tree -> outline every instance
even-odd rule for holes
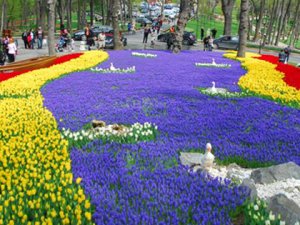
[[[190,18],[190,14],[193,3],[193,0],[181,0],[180,4],[180,8],[179,17],[177,23],[177,29],[175,33],[175,40],[173,44],[174,47],[173,50],[174,53],[179,53],[182,47],[182,43],[184,31],[185,28],[189,18]]]
[[[118,14],[120,6],[119,3],[120,3],[119,0],[111,0],[111,9],[112,15],[111,15],[113,27],[114,33],[113,37],[114,39],[114,49],[116,50],[124,48],[120,40],[118,17]]]
[[[261,0],[260,3],[259,11],[259,15],[257,15],[256,15],[256,19],[255,34],[253,40],[255,43],[258,40],[260,32],[262,25],[264,15],[265,5],[265,0]],[[261,38],[262,36],[263,35],[265,34],[261,34]],[[255,4],[254,1],[253,2],[252,0],[253,4]],[[257,17],[258,16],[258,19]]]
[[[48,48],[49,56],[55,55],[55,10],[56,0],[49,0],[47,1],[48,9]]]
[[[67,9],[67,28],[69,32],[72,32],[72,0],[67,0],[67,5],[66,3]]]
[[[94,20],[94,0],[90,0],[90,25],[93,26]]]
[[[235,4],[235,0],[223,0],[221,1],[222,5],[222,10],[225,20],[224,29],[223,34],[226,35],[231,35],[232,19],[232,14],[233,8]]]
[[[249,0],[241,0],[240,15],[239,34],[239,43],[237,57],[245,57],[246,44],[247,40],[247,32],[248,16],[249,4]]]
[[[277,34],[275,42],[275,45],[278,46],[279,40],[285,27],[288,13],[290,12],[291,0],[289,0],[287,4],[284,16],[282,18],[279,23],[278,28]],[[284,12],[282,10],[282,16]]]
[[[6,16],[7,6],[7,2],[8,1],[4,0],[2,2],[1,10],[2,8],[1,17],[1,33],[3,29],[6,29],[6,25],[7,25],[6,21],[7,17]]]

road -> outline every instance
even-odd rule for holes
[[[166,43],[162,42],[156,41],[154,46],[152,47],[151,48],[150,39],[150,35],[148,41],[147,45],[142,43],[143,37],[143,31],[138,31],[134,34],[129,34],[124,36],[127,37],[127,45],[125,49],[135,50],[142,49],[155,49],[159,50],[166,49]],[[28,49],[24,49],[24,45],[21,39],[18,39],[18,54],[16,58],[16,62],[21,60],[30,58],[35,57],[48,55],[47,45],[46,47],[45,45],[43,49],[34,49],[32,50]],[[192,46],[183,46],[183,50],[203,50],[203,46],[202,42],[198,42]],[[290,62],[296,64],[300,63],[300,54],[292,53],[290,57]],[[264,50],[262,50],[262,54],[268,54],[278,56],[278,52],[274,51]],[[79,47],[80,49],[80,41],[76,41],[75,43],[75,47],[74,52],[80,52]],[[258,53],[258,49],[248,48],[247,47],[247,51],[251,52]],[[69,54],[69,52],[62,52],[56,54],[60,55]],[[223,51],[221,50],[213,50],[216,51]]]

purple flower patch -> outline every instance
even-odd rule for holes
[[[71,148],[72,166],[74,177],[83,177],[82,183],[96,208],[93,217],[97,224],[230,224],[229,212],[242,204],[248,195],[247,191],[239,187],[235,187],[228,183],[223,184],[217,180],[206,179],[202,174],[190,174],[180,164],[178,155],[180,151],[202,150],[207,142],[212,142],[215,159],[222,160],[236,158],[263,163],[278,163],[293,161],[300,166],[300,111],[257,97],[237,97],[227,98],[220,96],[211,96],[200,93],[197,88],[209,88],[213,80],[217,87],[224,88],[232,92],[241,92],[237,85],[239,78],[246,73],[239,62],[223,58],[221,53],[196,51],[185,51],[177,55],[164,51],[140,51],[138,52],[157,54],[155,58],[132,57],[131,51],[111,51],[109,60],[98,66],[109,68],[111,61],[117,69],[135,65],[136,73],[126,74],[99,74],[88,71],[73,73],[50,83],[43,88],[44,104],[53,114],[57,120],[60,129],[65,128],[76,132],[94,119],[104,120],[107,124],[129,124],[150,122],[157,125],[159,134],[155,140],[133,144],[109,143],[104,144],[100,139],[92,141],[81,149]],[[195,63],[211,63],[213,57],[218,64],[231,64],[230,68],[195,67]]]

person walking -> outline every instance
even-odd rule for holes
[[[154,47],[156,38],[156,34],[154,28],[151,34],[151,47]]]
[[[206,51],[208,50],[209,41],[209,37],[208,36],[204,38],[203,41],[203,46],[204,46],[203,50]]]
[[[17,48],[13,39],[14,38],[10,38],[8,46],[7,45],[8,51],[8,58],[9,62],[14,62],[15,60],[15,56],[17,53]]]
[[[212,38],[215,39],[216,37],[217,32],[216,28],[214,28],[211,30],[212,36]]]
[[[22,41],[23,39],[25,49],[29,48],[29,45],[27,39],[27,31],[25,30],[22,34]]]
[[[285,63],[288,63],[290,54],[291,53],[291,49],[290,46],[287,46],[284,50],[285,55],[286,53],[286,59]]]
[[[41,27],[39,27],[36,33],[36,36],[38,44],[38,49],[42,49],[44,34],[44,33]]]
[[[88,50],[91,50],[91,47],[93,43],[93,33],[88,24],[85,29],[85,31],[86,41],[88,46]]]
[[[29,33],[30,37],[30,43],[29,41],[30,45],[30,48],[33,49],[34,49],[34,47],[35,39],[34,41],[35,36],[32,28]]]
[[[143,43],[147,43],[149,33],[151,33],[151,31],[149,27],[147,26],[149,25],[145,26],[144,30]]]
[[[102,33],[99,33],[97,40],[98,38],[98,50],[103,50],[105,47],[105,41],[106,37],[104,33],[105,32],[100,32]]]
[[[212,36],[209,36],[208,43],[208,47],[209,51],[212,51],[213,47],[213,40]]]
[[[174,25],[170,27],[170,33],[175,33],[175,26]]]
[[[285,50],[281,50],[279,54],[279,62],[280,62],[284,63],[286,60],[286,55],[284,51]]]
[[[200,37],[202,41],[204,37],[204,29],[205,28],[201,27]]]

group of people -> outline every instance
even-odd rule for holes
[[[288,63],[290,54],[291,53],[291,49],[290,46],[287,46],[287,47],[281,50],[279,54],[279,62],[286,63],[284,64]]]
[[[145,45],[148,41],[148,37],[150,34],[151,38],[151,46],[154,46],[156,38],[156,34],[155,29],[150,30],[152,29],[147,25],[144,28],[143,39],[143,43],[145,43]]]
[[[37,40],[37,47],[38,49],[42,49],[44,37],[44,32],[40,26],[35,32],[33,29],[31,29],[28,31],[24,31],[22,34],[22,39],[24,43],[25,49],[34,49],[34,45],[36,42]]]
[[[8,36],[6,36],[6,37],[2,39],[0,45],[1,43],[0,52],[0,65],[4,65],[6,60],[6,56],[8,58],[8,62],[14,62],[17,54],[17,46],[13,38]]]
[[[86,39],[86,42],[88,46],[88,50],[91,50],[91,46],[95,45],[95,41],[97,44],[97,49],[100,50],[104,50],[105,46],[106,35],[105,34],[103,31],[99,33],[95,38],[95,36],[92,29],[91,29],[89,25],[87,25],[84,31]]]

